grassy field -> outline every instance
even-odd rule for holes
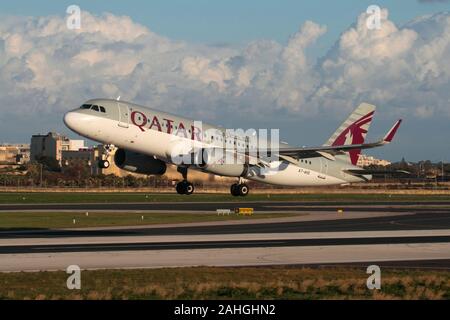
[[[1,213],[0,226],[0,231],[11,229],[45,229],[68,228],[99,227],[124,226],[154,225],[158,224],[185,223],[213,221],[246,220],[276,218],[293,216],[296,214],[284,213],[256,213],[251,216],[245,216],[233,214],[224,216],[211,213],[200,213],[196,214],[186,213],[125,213],[121,212],[101,213],[87,213],[49,212],[16,212],[12,213]]]
[[[450,195],[435,195],[369,194],[262,194],[251,194],[246,197],[233,197],[227,194],[196,194],[189,196],[181,196],[174,194],[157,194],[135,193],[87,193],[0,193],[0,204],[15,203],[31,204],[36,203],[78,203],[82,202],[93,203],[119,203],[142,202],[202,202],[206,201],[213,202],[228,202],[257,201],[305,201],[340,202],[344,201],[361,202],[394,201],[446,201],[450,200]]]
[[[16,273],[0,273],[0,299],[450,299],[450,271],[396,270],[382,269],[381,290],[368,290],[366,286],[367,275],[365,269],[337,267],[329,268],[269,267],[257,268],[217,268],[201,267],[197,268],[83,271],[81,275],[82,290],[67,290],[66,281],[68,275],[64,272]]]

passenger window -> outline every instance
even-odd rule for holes
[[[99,107],[97,105],[93,105],[92,107],[92,111],[93,110],[97,112],[99,112]]]
[[[104,107],[102,106],[100,106],[100,110],[102,113],[106,113],[106,111]]]

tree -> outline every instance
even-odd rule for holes
[[[43,169],[47,171],[60,172],[61,170],[61,168],[59,163],[55,158],[43,156],[36,159],[36,162],[42,165],[43,165]]]
[[[84,161],[80,160],[76,161],[71,161],[69,165],[64,168],[64,176],[68,179],[72,179],[78,181],[78,185],[79,185],[83,182],[81,181],[88,179],[90,176],[90,168]]]

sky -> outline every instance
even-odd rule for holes
[[[120,95],[123,99],[232,128],[279,128],[282,139],[293,145],[321,145],[360,102],[367,102],[377,105],[377,113],[368,138],[375,141],[399,118],[405,119],[396,141],[391,145],[367,153],[396,162],[403,157],[411,161],[426,159],[450,162],[450,1],[441,0],[343,1],[305,1],[291,0],[227,1],[187,0],[159,1],[16,1],[0,2],[0,142],[27,142],[32,134],[56,131],[75,137],[62,123],[62,115],[90,98],[101,97],[115,98]],[[66,25],[66,7],[76,4],[82,9],[81,30],[69,30]],[[369,16],[365,9],[374,4],[382,8],[380,30],[369,30],[366,23]]]

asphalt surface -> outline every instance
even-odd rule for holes
[[[355,219],[348,219],[342,218],[335,220],[309,221],[274,223],[267,223],[237,224],[210,226],[176,227],[158,228],[149,226],[148,228],[138,228],[126,227],[118,229],[108,230],[48,230],[44,229],[38,230],[4,230],[0,232],[0,239],[19,238],[33,238],[37,237],[42,238],[75,237],[134,236],[163,235],[206,235],[229,234],[270,233],[320,232],[369,231],[412,230],[450,229],[450,212],[435,212],[431,210],[430,212],[369,218]]]
[[[114,244],[110,243],[98,244],[65,244],[57,245],[53,244],[49,245],[5,246],[0,246],[0,254],[44,253],[81,252],[124,251],[172,250],[189,249],[213,249],[238,248],[286,247],[315,246],[346,245],[362,245],[385,244],[404,244],[427,243],[437,243],[450,242],[450,236],[430,236],[426,237],[377,238],[363,238],[297,239],[277,240],[227,241],[184,242],[162,243],[124,243]]]
[[[155,211],[188,212],[194,214],[198,212],[212,212],[218,209],[233,209],[237,207],[252,207],[257,212],[289,212],[329,214],[337,218],[333,220],[296,221],[265,223],[255,220],[251,223],[240,224],[236,223],[217,225],[128,227],[105,229],[29,229],[0,229],[0,240],[6,240],[0,248],[0,255],[15,260],[14,265],[4,270],[24,270],[37,264],[42,268],[60,268],[66,261],[65,254],[79,254],[87,259],[91,267],[144,267],[150,264],[159,267],[167,265],[176,266],[186,259],[192,259],[191,265],[205,258],[204,265],[215,265],[216,260],[202,254],[202,250],[211,250],[211,254],[222,257],[222,264],[227,265],[235,261],[235,265],[261,263],[260,253],[264,257],[268,254],[275,263],[294,264],[298,262],[321,261],[351,262],[360,259],[367,261],[374,257],[391,260],[394,256],[398,261],[393,265],[422,266],[417,260],[427,261],[438,255],[440,259],[429,263],[431,267],[449,267],[450,236],[440,235],[419,236],[410,234],[400,237],[342,237],[281,239],[283,234],[294,233],[319,233],[363,231],[381,231],[450,230],[450,201],[404,202],[378,202],[374,203],[346,202],[292,202],[265,201],[261,202],[229,202],[135,203],[49,204],[0,204],[0,220],[2,212],[39,210],[58,211]],[[148,236],[182,236],[183,240],[168,242],[147,242],[142,240],[130,241],[124,237],[136,239]],[[356,215],[367,212],[388,213],[379,217],[347,218],[335,214],[337,208]],[[248,240],[247,234],[276,234],[272,240]],[[219,236],[217,239],[194,241],[188,236]],[[40,244],[33,239],[52,239],[62,243]],[[118,242],[108,242],[100,237],[124,238]],[[107,255],[111,261],[99,257],[95,253]],[[15,245],[7,243],[8,239],[18,239]],[[222,250],[226,250],[230,256],[222,256]],[[360,250],[359,258],[355,258],[355,250]],[[225,240],[220,236],[229,235],[231,239]],[[28,239],[30,243],[24,244],[20,239]],[[128,259],[130,254],[133,258],[133,264]],[[245,238],[236,240],[237,235]]]
[[[177,202],[133,203],[71,203],[65,204],[61,203],[49,204],[0,204],[0,212],[27,210],[65,210],[84,211],[88,210],[117,211],[143,211],[147,210],[158,211],[215,211],[218,209],[232,209],[240,207],[250,207],[255,209],[255,211],[291,211],[295,209],[313,211],[325,211],[332,207],[341,208],[345,207],[347,211],[364,211],[369,212],[380,211],[379,207],[382,206],[384,212],[409,212],[412,210],[415,212],[427,212],[431,210],[446,211],[450,211],[450,208],[439,208],[431,209],[432,206],[446,206],[450,207],[450,201],[398,202],[387,201],[377,202],[353,202],[349,201],[339,202],[312,202],[290,201],[251,201],[247,202]]]

